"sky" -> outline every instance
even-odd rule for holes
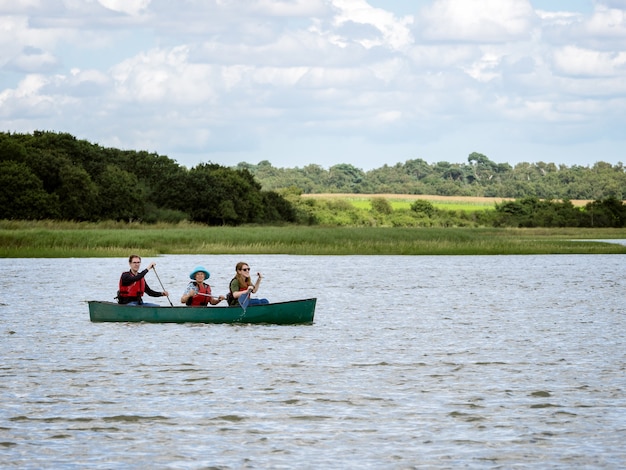
[[[169,157],[189,168],[206,161],[226,166],[268,160],[274,167],[293,168],[315,164],[327,168],[344,162],[366,171],[419,158],[429,162],[465,163],[474,151],[498,163],[540,162],[588,166],[600,161],[617,164],[626,160],[626,0],[17,0],[0,0],[0,132],[30,133],[36,130],[68,133],[101,146],[152,152]]]

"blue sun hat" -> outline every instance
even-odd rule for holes
[[[190,279],[195,280],[195,274],[199,272],[203,272],[205,275],[205,279],[207,279],[211,276],[208,270],[202,266],[196,266],[193,270],[189,275]]]

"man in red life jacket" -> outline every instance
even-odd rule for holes
[[[131,255],[129,258],[130,271],[122,273],[119,283],[119,287],[117,299],[119,304],[154,306],[159,306],[158,304],[144,303],[142,297],[144,293],[152,297],[169,296],[167,291],[162,292],[154,291],[149,287],[144,278],[150,269],[153,269],[156,263],[152,262],[147,268],[140,272],[141,258],[137,255]]]

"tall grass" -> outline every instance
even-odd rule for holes
[[[273,227],[257,226],[235,227],[209,227],[187,223],[150,225],[109,223],[91,224],[64,222],[14,222],[0,221],[0,257],[124,257],[136,252],[144,256],[155,256],[161,254],[272,254],[327,255],[373,254],[388,255],[450,255],[509,254],[626,253],[626,245],[577,241],[581,239],[626,239],[626,229],[512,229],[478,228],[323,227],[295,226]]]

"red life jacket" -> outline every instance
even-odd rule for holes
[[[211,288],[208,284],[202,283],[199,287],[196,282],[196,288],[199,290],[195,296],[191,297],[187,300],[186,305],[191,306],[207,306],[210,300]]]
[[[130,302],[135,301],[141,302],[141,299],[145,291],[145,281],[143,278],[131,284],[126,286],[122,285],[122,281],[120,277],[118,295],[118,302],[121,304],[126,304]],[[131,275],[132,273],[129,271]]]

